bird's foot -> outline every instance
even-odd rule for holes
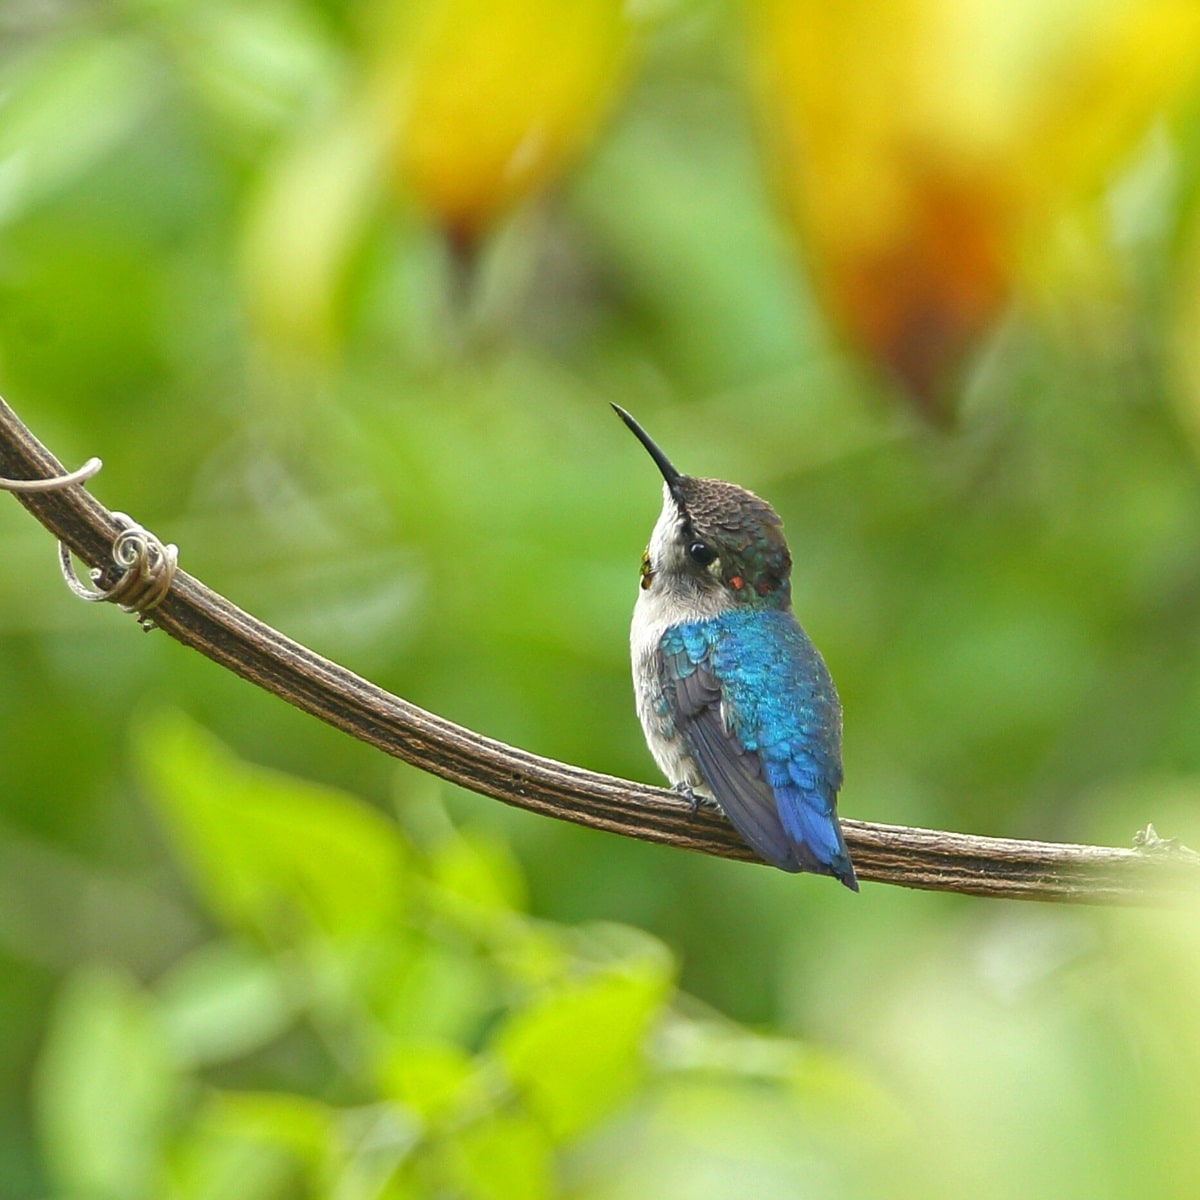
[[[689,802],[689,817],[695,817],[702,803],[707,803],[706,799],[695,792],[692,786],[685,782],[680,782],[673,785],[673,790]]]

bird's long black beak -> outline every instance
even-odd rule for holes
[[[672,495],[682,506],[682,496],[678,485],[682,477],[663,452],[634,418],[617,404],[612,403],[612,408],[642,444],[650,455],[660,470]]]

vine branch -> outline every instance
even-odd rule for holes
[[[622,835],[744,861],[758,860],[720,813],[702,807],[693,817],[688,802],[673,792],[600,774],[531,754],[456,725],[378,687],[257,620],[180,568],[154,601],[152,623],[169,636],[305,712],[397,758],[475,792],[539,814]],[[1148,829],[1139,850],[988,837],[843,819],[842,826],[860,879],[922,889],[991,897],[1104,904],[1157,904],[1200,894],[1200,855],[1159,839]],[[115,592],[128,563],[113,562],[114,544],[129,530],[130,520],[107,509],[82,487],[91,463],[57,485],[13,489],[17,500],[68,549],[91,568],[93,581],[106,593]],[[62,466],[0,398],[0,475],[21,481],[45,481],[66,475]],[[148,605],[138,610],[145,624]]]

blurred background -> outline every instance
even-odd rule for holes
[[[658,475],[607,405],[629,407],[684,471],[734,480],[765,495],[786,519],[798,614],[829,662],[845,703],[845,816],[998,835],[1128,845],[1141,826],[1200,847],[1200,9],[1190,0],[376,0],[53,0],[10,0],[0,11],[0,392],[67,465],[103,456],[94,494],[180,546],[185,569],[284,632],[412,701],[495,738],[596,770],[658,783],[633,713],[625,646],[640,554],[661,502]],[[526,1197],[1180,1196],[1200,1195],[1200,923],[1196,912],[1094,911],[835,885],[618,839],[520,813],[424,777],[310,720],[116,612],[79,604],[60,583],[47,533],[0,496],[0,1196],[57,1198]]]

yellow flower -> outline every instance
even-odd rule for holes
[[[403,184],[457,241],[470,243],[511,206],[553,180],[589,140],[619,87],[630,42],[630,24],[622,0],[422,0],[408,6],[388,46],[390,87],[398,114],[396,162]]]

